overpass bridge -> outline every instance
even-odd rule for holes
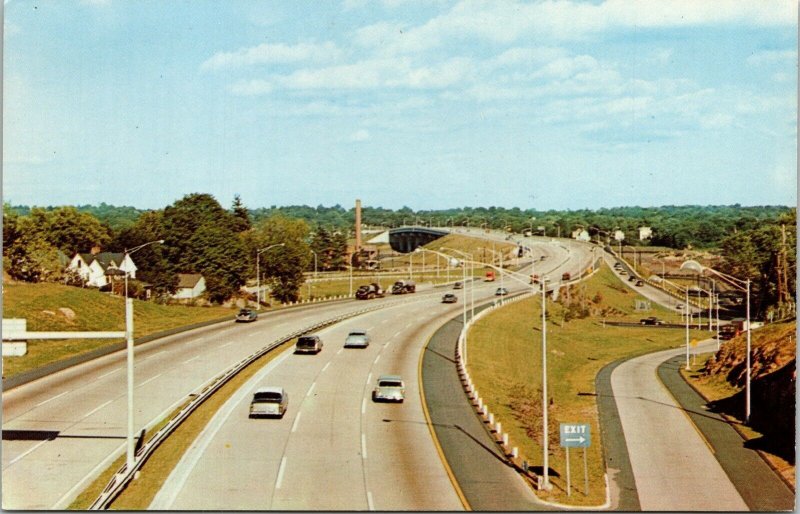
[[[418,247],[422,246],[446,235],[451,232],[443,228],[433,228],[418,226],[405,226],[388,230],[389,243],[392,249],[401,253],[408,253],[412,252]]]

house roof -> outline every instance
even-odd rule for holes
[[[178,276],[179,280],[178,284],[178,288],[194,288],[200,280],[203,278],[201,274],[195,274],[197,273],[189,274],[179,273]]]
[[[96,254],[86,253],[80,253],[81,258],[89,265],[96,260],[100,264],[104,271],[108,269],[109,265],[114,264],[113,268],[121,265],[125,255],[124,253],[106,252]]]

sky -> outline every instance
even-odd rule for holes
[[[191,193],[210,193],[226,208],[238,194],[246,208],[294,205],[352,206],[358,197],[365,206],[417,210],[497,206],[539,210],[672,205],[797,205],[797,3],[792,0],[423,1],[419,0],[264,1],[252,0],[4,0],[2,201],[17,205],[116,205],[158,210]]]

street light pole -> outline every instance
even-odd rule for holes
[[[277,243],[279,244],[274,244],[257,251],[257,309],[260,310],[261,304],[261,298],[260,275],[260,254],[267,251],[272,248],[277,247],[281,247],[285,246],[285,243]]]
[[[549,475],[549,452],[548,448],[549,438],[548,415],[547,370],[547,352],[546,329],[546,277],[541,277],[542,301],[542,387],[543,433],[543,468],[544,482],[543,486],[545,490],[550,490]]]
[[[134,442],[134,343],[133,333],[134,329],[133,304],[133,299],[128,297],[128,278],[130,271],[126,269],[124,274],[126,333],[127,373],[127,423],[126,446],[126,466],[129,471],[135,463]],[[147,246],[153,244],[163,244],[165,240],[155,240],[138,246],[130,250],[126,250],[123,261],[129,261],[130,255]]]

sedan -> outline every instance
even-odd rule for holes
[[[642,325],[654,325],[656,326],[665,324],[664,323],[664,321],[656,317],[649,317],[645,318],[639,320]]]
[[[267,416],[283,418],[288,406],[288,393],[281,387],[259,387],[255,392],[249,408],[249,417]]]
[[[643,287],[644,283],[642,280],[637,280],[636,284],[634,284],[638,287]]]
[[[506,288],[501,287],[497,289],[495,293],[496,296],[504,296],[508,294],[508,292]]]
[[[370,338],[365,330],[352,330],[346,338],[344,345],[345,348],[367,348],[370,342]]]
[[[456,295],[451,293],[446,293],[442,298],[442,303],[456,303],[457,301],[457,297]]]
[[[258,314],[255,310],[243,308],[238,313],[235,320],[237,322],[252,322],[256,320],[258,316]]]
[[[376,402],[382,401],[403,403],[404,399],[405,391],[404,383],[401,377],[396,375],[382,375],[377,379],[377,384],[372,394],[372,400]]]
[[[463,283],[461,282],[455,282],[453,288],[454,289],[462,289],[463,287]]]

